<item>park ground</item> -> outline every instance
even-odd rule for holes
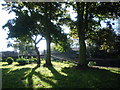
[[[8,65],[7,62],[0,62],[0,68],[2,68],[2,88],[120,88],[120,84],[119,86],[120,80],[120,68],[106,67],[99,67],[95,66],[84,70],[74,68],[74,66],[77,66],[73,63],[65,62],[58,62],[52,61],[53,67],[43,67],[44,61],[42,61],[42,64],[40,68],[38,68],[37,69],[36,64],[29,64],[21,66],[19,66],[17,62],[15,62],[11,65]]]

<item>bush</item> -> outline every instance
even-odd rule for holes
[[[7,57],[7,59],[6,60],[9,65],[12,64],[14,59],[11,57]]]
[[[29,64],[34,63],[34,60],[30,59],[29,60]]]
[[[33,58],[34,62],[37,62],[39,60],[37,58]]]
[[[21,60],[17,62],[20,64],[18,65],[25,65],[29,63],[30,62],[25,60]]]
[[[90,61],[88,64],[88,66],[95,66],[96,64],[96,62],[94,61]]]
[[[20,65],[30,64],[33,63],[37,63],[37,58],[34,58],[32,57],[29,59],[22,57],[20,58],[18,58],[17,61],[19,64]]]
[[[17,61],[19,64],[20,65],[22,65],[29,64],[29,60],[25,58],[21,57],[22,58],[18,58]]]
[[[33,63],[37,63],[37,58],[30,57],[32,58],[28,59],[29,60],[29,64]]]
[[[63,63],[67,64],[71,63],[68,61],[63,61]]]

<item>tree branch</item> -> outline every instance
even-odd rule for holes
[[[42,37],[35,43],[37,44],[41,41],[43,37]]]
[[[37,39],[37,35],[35,38],[35,42]]]

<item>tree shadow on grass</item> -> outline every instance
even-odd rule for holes
[[[10,71],[10,68],[2,68],[2,73],[3,75],[7,74],[8,71]]]
[[[48,68],[52,73],[54,75],[54,79],[58,80],[57,81],[56,86],[57,84],[57,88],[78,88],[78,86],[79,80],[78,82],[79,76],[82,74],[79,73],[75,73],[77,74],[73,73],[77,71],[71,70],[71,67],[68,71],[67,73],[66,70],[67,69],[69,68],[63,68],[62,71],[65,75],[66,74],[65,76],[60,74],[54,67],[48,67]],[[64,70],[65,70],[65,71],[64,72]]]
[[[34,84],[36,88],[36,85],[33,83],[34,81],[33,81],[33,75],[37,76],[39,79],[40,82],[37,83],[40,86],[40,88],[49,88],[49,86],[51,86],[51,88],[64,88],[64,87],[69,87],[69,82],[67,77],[59,73],[54,67],[47,67],[51,72],[54,75],[49,77],[49,76],[46,76],[37,71],[35,71],[38,67],[36,67],[31,70],[31,72],[25,77],[26,78],[28,79],[28,88],[34,88]],[[43,84],[43,81],[44,83],[47,83],[46,85],[45,84]],[[55,82],[51,80],[55,80]],[[41,82],[42,82],[42,85],[41,85]],[[47,84],[49,85],[48,87]],[[65,81],[65,80],[67,80]],[[67,83],[67,84],[66,84]]]
[[[119,81],[118,80],[120,79],[120,75],[112,73],[106,70],[94,69],[89,68],[85,70],[80,70],[73,68],[64,68],[63,67],[62,72],[68,75],[66,76],[65,76],[61,74],[53,67],[48,67],[48,68],[51,72],[53,75],[52,79],[56,80],[56,82],[51,81],[50,78],[51,77],[47,77],[41,74],[39,73],[41,72],[36,72],[34,67],[31,72],[27,77],[28,77],[29,86],[32,87],[33,83],[32,75],[36,75],[40,80],[45,82],[49,84],[54,88],[119,88],[120,86],[118,84]],[[48,88],[45,86],[41,87],[44,88]]]
[[[28,64],[19,65],[21,64],[16,64],[13,66],[24,66]]]
[[[63,68],[62,71],[63,72],[67,74],[68,83],[69,82],[73,82],[69,84],[73,87],[84,88],[120,88],[119,83],[120,83],[119,79],[120,81],[120,75],[118,74],[113,73],[109,71],[100,69],[95,69],[89,68],[85,70],[80,70],[73,68]]]
[[[3,84],[2,88],[32,88],[33,86],[33,81],[32,76],[34,75],[35,71],[38,67],[37,66],[31,69],[32,68],[20,68],[13,70],[10,68],[2,68],[2,77],[3,75],[2,80],[3,78],[2,83]],[[26,81],[27,79],[28,83]]]
[[[39,72],[41,71],[36,71],[36,70],[38,67],[37,66],[33,68],[20,68],[13,70],[12,70],[9,68],[2,68],[3,76],[3,88],[33,88],[37,86],[41,88],[48,88],[47,85],[48,84],[54,88],[120,88],[119,84],[120,80],[120,75],[118,74],[113,73],[107,70],[100,69],[94,68],[96,69],[89,68],[85,70],[81,70],[73,68],[62,68],[62,71],[59,71],[57,70],[53,67],[48,67],[48,68],[51,72],[54,75],[49,77],[50,76],[42,75],[44,74]],[[36,79],[33,79],[34,74],[36,77],[37,75],[37,80],[39,80],[40,81],[36,81]],[[37,82],[37,85],[35,85],[34,81]],[[47,83],[45,86],[43,83],[43,82]],[[23,81],[27,80],[27,83]],[[62,74],[63,73],[65,74]]]
[[[57,81],[53,87],[56,88],[62,88],[67,87],[65,80],[67,80],[67,76],[65,76],[61,74],[53,67],[48,67],[48,68],[54,76],[53,75],[53,79],[57,80]]]
[[[15,70],[11,70],[11,68],[2,68],[2,88],[24,88],[27,86],[23,83],[22,79],[25,74],[25,72],[29,71],[31,69],[29,68],[24,68]]]
[[[45,76],[37,72],[33,73],[40,78],[40,80],[47,83],[53,87],[57,87],[57,85],[53,82],[50,80],[49,81],[49,77],[45,77]],[[42,88],[48,88],[45,84],[45,87],[44,84]]]
[[[44,74],[43,76],[40,72],[34,71],[38,68],[37,66],[31,69],[32,68],[20,68],[13,70],[15,69],[7,68],[2,68],[2,73],[3,79],[2,77],[3,81],[3,86],[1,87],[6,88],[34,88],[34,80],[36,79],[33,79],[33,75],[37,76],[39,78],[40,82],[40,84],[38,81],[38,85],[42,84],[41,83],[41,81],[47,83],[52,86],[57,88],[57,84],[50,80],[51,77],[46,77]],[[41,87],[42,88],[47,88],[47,86],[43,84]],[[57,80],[61,79],[59,77],[59,79],[55,78]],[[55,71],[53,70],[52,70],[53,72]],[[57,74],[58,76],[60,75],[58,74]]]
[[[33,88],[33,79],[32,78],[35,72],[35,71],[38,67],[39,66],[34,66],[36,67],[32,68],[29,74],[22,79],[26,79],[27,78],[28,79],[28,83],[27,87],[29,88]]]
[[[2,66],[8,66],[10,64],[2,64]]]
[[[52,86],[57,87],[55,83],[48,79],[49,78],[43,75],[39,72],[34,71],[39,67],[35,66],[37,67],[34,67],[31,71],[25,78],[28,78],[28,88],[34,88],[33,81],[32,76],[33,78],[33,75],[37,76],[39,79],[39,81],[42,81],[47,83],[51,85]],[[39,84],[41,88],[46,88],[48,87],[40,84],[42,83],[38,83],[38,86]]]

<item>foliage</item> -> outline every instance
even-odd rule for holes
[[[31,57],[32,58],[23,57],[19,57],[17,60],[17,63],[18,61],[19,65],[23,65],[27,64],[36,63],[38,62],[37,58]]]
[[[36,53],[38,57],[38,61],[39,63],[37,64],[40,64],[40,54],[37,46],[36,45],[42,40],[41,36],[38,41],[37,38],[38,40],[38,35],[42,34],[41,33],[41,30],[39,29],[43,29],[39,27],[42,26],[37,24],[38,20],[37,21],[38,17],[34,15],[37,15],[33,12],[28,13],[28,11],[26,10],[22,10],[19,8],[15,7],[17,6],[14,7],[14,5],[15,3],[10,3],[13,4],[13,7],[11,7],[11,9],[14,8],[15,10],[12,10],[17,14],[15,15],[19,16],[11,20],[7,20],[9,21],[3,26],[3,28],[8,27],[9,31],[8,36],[8,38],[16,38],[18,41],[18,45],[15,47],[18,47],[20,49],[20,53],[25,54],[26,50],[28,52],[27,47],[26,49],[27,45],[30,51],[32,45],[33,46],[35,47],[31,49],[34,49],[35,48]],[[15,4],[18,4],[18,7],[19,7],[19,3],[17,3]],[[31,45],[29,44],[32,43]],[[33,44],[34,42],[34,46]]]
[[[96,62],[92,61],[91,60],[88,64],[89,67],[97,65],[96,64]]]
[[[69,3],[69,5],[73,7],[73,9],[77,14],[77,20],[72,20],[71,23],[67,24],[70,27],[71,31],[71,36],[75,39],[79,38],[79,57],[78,66],[87,66],[86,55],[86,49],[85,40],[87,40],[96,43],[100,45],[98,47],[102,50],[106,50],[108,52],[112,49],[113,49],[114,44],[114,40],[115,40],[113,33],[112,35],[111,32],[112,26],[110,22],[106,22],[109,29],[101,29],[101,23],[99,23],[103,20],[110,19],[114,19],[119,17],[120,15],[120,10],[119,3],[109,2],[110,3],[104,2],[93,2],[95,3],[89,2],[91,3],[85,2],[78,2],[74,3]],[[115,9],[112,8],[114,7]]]
[[[22,65],[29,64],[29,60],[27,58],[21,57],[22,58],[18,58],[17,61],[19,64],[20,65]]]
[[[99,50],[99,47],[87,47],[87,51],[86,51],[88,59],[89,58],[105,58],[103,59],[108,58],[116,58],[118,56],[114,54],[116,53],[114,52],[107,52],[104,50]]]
[[[37,63],[37,61],[38,63],[37,58],[34,58],[32,57],[27,60],[29,60],[29,64],[33,63]]]
[[[105,28],[101,29],[95,33],[97,33],[97,36],[93,38],[90,39],[94,39],[93,40],[96,44],[97,48],[98,46],[100,50],[104,50],[108,52],[109,52],[114,49],[115,45],[115,38],[116,36],[114,32],[112,32],[114,31],[108,28]]]
[[[33,35],[37,35],[39,34],[45,38],[47,42],[47,56],[46,60],[49,62],[51,62],[50,59],[51,50],[50,49],[50,45],[51,41],[59,44],[65,48],[66,48],[65,45],[67,45],[66,42],[67,39],[66,34],[63,33],[63,31],[60,26],[56,23],[53,23],[59,21],[59,18],[63,16],[64,13],[61,7],[61,3],[55,3],[57,2],[52,3],[51,1],[51,3],[45,2],[47,3],[42,2],[40,3],[22,2],[20,3],[7,3],[6,6],[9,7],[7,6],[11,5],[11,8],[9,8],[9,11],[15,12],[18,17],[12,20],[9,20],[5,26],[4,24],[4,27],[8,27],[10,32],[8,35],[11,38],[15,37],[24,38],[30,38],[30,40]],[[25,7],[28,9],[23,9]],[[60,40],[60,44],[59,42]]]
[[[119,36],[115,35],[115,33],[114,33],[109,29],[104,29],[106,28],[102,29],[99,31],[96,32],[101,35],[94,37],[92,41],[91,40],[87,40],[87,46],[88,44],[87,49],[87,57],[92,58],[116,58],[120,55],[119,50],[120,52],[119,48],[120,44],[119,46],[120,41],[119,40]],[[101,33],[103,34],[100,34]]]
[[[112,26],[110,22],[106,22],[108,28],[102,29],[101,30],[101,25],[100,23],[102,20],[119,18],[120,14],[120,10],[119,3],[113,2],[89,2],[91,3],[85,2],[76,2],[72,3],[70,2],[66,3],[52,2],[51,3],[45,2],[38,3],[24,2],[20,2],[18,3],[15,2],[11,3],[7,3],[7,9],[9,9],[9,11],[15,12],[18,17],[12,20],[9,20],[5,26],[3,27],[8,27],[10,31],[9,36],[9,37],[13,37],[26,38],[34,36],[32,35],[36,35],[40,34],[41,35],[46,39],[47,43],[47,55],[46,62],[49,62],[51,65],[51,56],[50,58],[51,51],[50,44],[51,42],[56,43],[57,49],[63,51],[63,48],[67,48],[67,44],[69,46],[67,41],[67,37],[63,30],[61,28],[62,25],[65,24],[71,29],[71,37],[79,40],[79,65],[85,66],[87,65],[86,58],[86,45],[85,40],[87,40],[92,43],[96,43],[96,46],[100,47],[99,48],[99,49],[104,50],[108,52],[112,50],[114,45],[114,38],[115,40],[113,33],[111,32],[112,28]],[[72,20],[70,16],[66,10],[66,7],[69,7],[70,5],[77,14],[76,20]],[[65,5],[65,8],[62,8],[62,5]],[[108,38],[111,37],[111,39]]]
[[[6,60],[9,65],[13,63],[14,59],[11,57],[7,57]]]
[[[16,50],[19,50],[19,54],[22,55],[32,55],[30,54],[35,55],[36,54],[33,43],[28,41],[25,41],[17,39],[18,40],[14,40],[15,43],[14,44],[9,42],[8,44],[10,44],[7,46],[12,47]]]
[[[64,44],[66,43],[62,43],[62,45],[58,44],[54,44],[51,46],[51,50],[54,51],[61,52],[65,52],[70,50],[70,48],[69,44],[65,45]]]

